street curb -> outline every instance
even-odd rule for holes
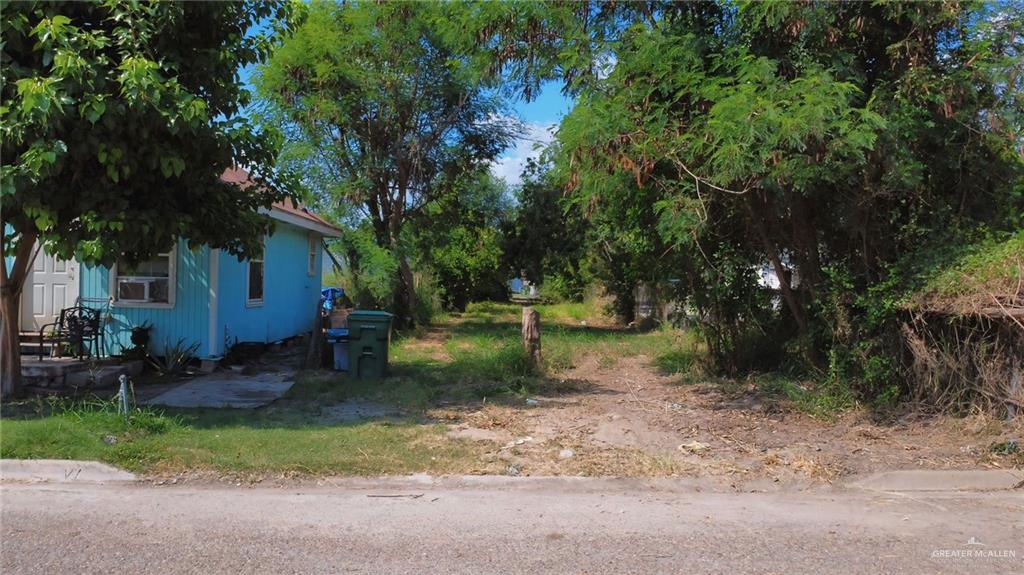
[[[379,488],[388,484],[392,487],[475,488],[519,489],[528,490],[558,486],[589,490],[634,490],[651,489],[669,491],[730,491],[730,489],[707,478],[646,478],[547,476],[528,477],[482,476],[471,475],[437,476],[415,474],[406,476],[321,478],[314,483],[324,486],[346,486],[352,488]],[[1024,488],[1024,470],[900,470],[853,477],[836,486],[880,492],[970,492],[1003,491]],[[1,459],[0,464],[0,482],[46,483],[121,483],[134,482],[139,479],[130,472],[96,461],[29,459]]]
[[[131,473],[100,462],[92,461],[60,460],[32,460],[4,459],[0,462],[0,482],[19,482],[86,483],[111,483],[136,481],[136,476]]]
[[[1024,473],[1019,471],[996,469],[984,470],[906,470],[885,472],[852,478],[845,486],[875,491],[898,492],[978,491],[997,491],[1010,490],[1020,487],[1024,479]]]

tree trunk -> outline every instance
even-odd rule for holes
[[[767,211],[764,206],[756,206],[754,196],[748,196],[747,208],[753,224],[761,240],[779,282],[783,298],[796,322],[801,336],[807,335],[809,327],[805,312],[791,287],[789,274],[782,264],[777,246],[771,239],[764,221]]]
[[[0,397],[8,398],[16,392],[20,386],[21,367],[19,337],[20,295],[9,296],[5,289],[0,306],[0,346]]]
[[[398,261],[398,284],[394,299],[394,308],[392,312],[395,316],[395,321],[399,327],[411,327],[414,323],[413,316],[416,304],[416,298],[413,271],[399,242],[397,232],[390,237],[390,248]]]
[[[542,367],[541,340],[540,339],[540,317],[538,312],[531,307],[524,307],[522,321],[522,336],[524,348],[530,358],[531,366],[534,370],[539,372]]]
[[[19,334],[20,330],[20,299],[23,287],[36,253],[34,247],[37,237],[36,232],[26,232],[21,234],[13,263],[9,271],[5,262],[0,268],[0,398],[7,398],[19,391],[21,382],[21,364]],[[0,244],[6,249],[8,239],[5,234]],[[4,225],[0,221],[0,229]]]
[[[401,229],[404,222],[402,205],[396,202],[395,206],[386,211],[388,219],[387,225],[389,245],[392,252],[398,260],[399,268],[399,283],[394,312],[400,326],[412,327],[415,322],[414,315],[416,308],[416,296],[414,276],[401,241]]]
[[[793,201],[791,211],[794,246],[799,246],[795,253],[799,254],[800,260],[801,286],[806,288],[812,299],[817,299],[818,295],[817,290],[821,284],[822,268],[813,212],[808,204],[807,199],[797,193]]]
[[[313,328],[311,333],[304,365],[306,369],[321,369],[323,361],[323,355],[324,337],[323,333],[324,323],[320,301],[317,301]]]
[[[399,254],[399,267],[400,279],[399,296],[402,301],[402,306],[406,315],[403,319],[407,325],[413,325],[415,322],[414,314],[416,309],[417,299],[415,288],[415,281],[411,267],[404,254]]]
[[[780,250],[770,235],[765,219],[771,216],[766,200],[761,207],[757,205],[754,196],[748,196],[747,207],[753,224],[763,244],[778,280],[783,298],[797,325],[799,334],[805,341],[805,357],[810,364],[819,367],[823,367],[823,359],[819,353],[814,341],[809,341],[810,329],[808,315],[796,292],[792,289],[791,275],[781,262]]]

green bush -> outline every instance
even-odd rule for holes
[[[347,230],[338,243],[339,255],[343,256],[346,266],[342,272],[333,271],[324,277],[323,284],[342,288],[357,307],[391,309],[397,289],[398,261],[390,250],[378,246],[374,237],[373,231],[368,224],[364,224]]]
[[[443,311],[442,298],[442,290],[438,285],[435,275],[429,269],[415,273],[416,301],[416,306],[412,313],[416,325],[428,325],[438,317]]]
[[[580,302],[584,297],[586,286],[582,277],[578,274],[557,273],[545,275],[539,289],[541,295],[547,300],[557,302]]]
[[[655,358],[653,363],[658,370],[665,374],[682,374],[689,373],[695,366],[695,358],[693,350],[689,349],[672,349],[660,354]]]

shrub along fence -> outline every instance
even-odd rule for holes
[[[956,411],[977,408],[992,412],[1006,410],[1007,418],[1024,417],[1024,274],[1024,233],[1018,233],[1007,241],[987,246],[954,265],[947,268],[914,297],[906,308],[907,318],[901,329],[909,357],[911,398]]]

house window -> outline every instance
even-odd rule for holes
[[[175,258],[176,250],[160,253],[156,257],[133,266],[118,261],[111,272],[111,293],[115,302],[122,305],[151,306],[164,306],[173,305],[175,280]]]
[[[309,234],[308,239],[308,259],[307,274],[310,276],[316,276],[316,269],[318,250],[318,245],[317,236],[314,234]]]
[[[265,252],[265,244],[260,253],[253,256],[248,262],[248,271],[247,306],[259,306],[263,304],[264,294],[264,274],[265,266],[264,262]]]

